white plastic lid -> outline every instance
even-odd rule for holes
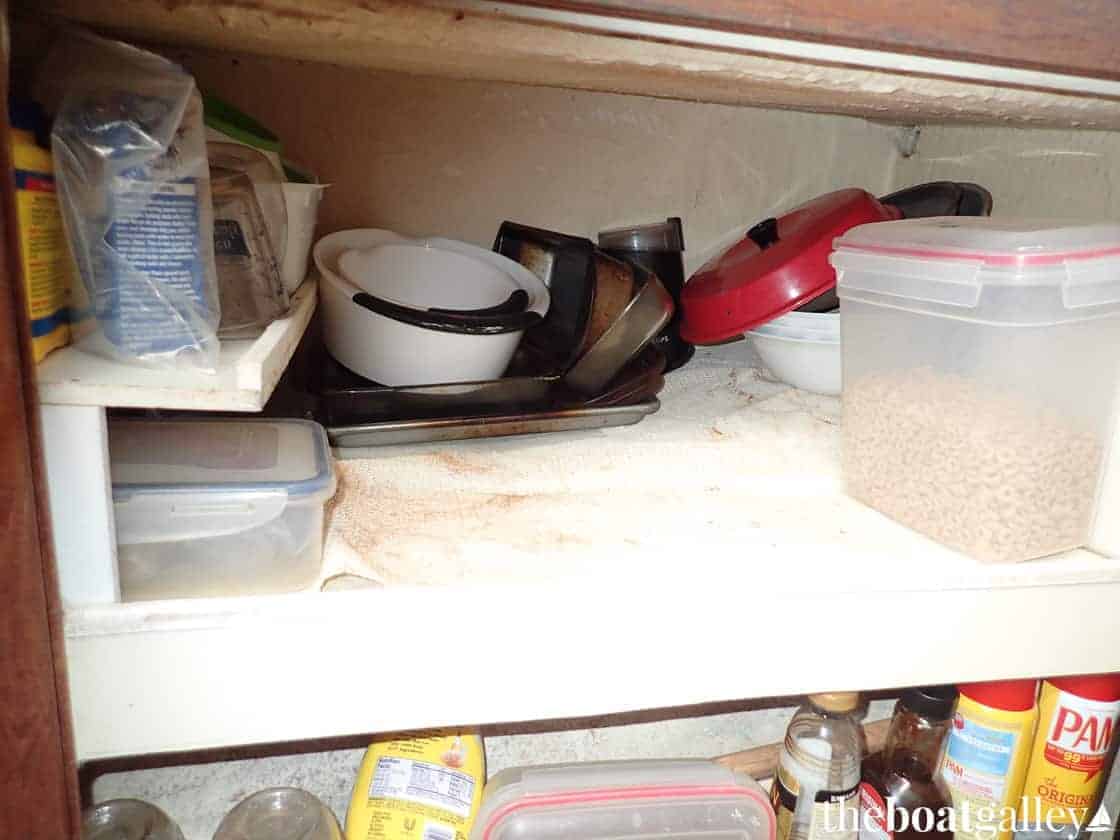
[[[688,760],[684,761],[640,761],[574,764],[505,770],[486,785],[482,806],[471,831],[471,840],[641,840],[703,833],[708,840],[774,840],[776,819],[766,795],[754,780],[709,761]]]
[[[109,426],[111,471],[114,501],[121,502],[135,495],[183,492],[232,494],[282,490],[289,498],[331,494],[335,480],[325,431],[315,422],[292,419],[193,419],[164,421],[114,421]]]
[[[967,259],[995,265],[1046,265],[1072,260],[1120,257],[1120,225],[1111,223],[1046,220],[1024,220],[983,217],[932,217],[865,224],[852,228],[833,242],[837,249],[851,249],[911,258],[956,260]]]

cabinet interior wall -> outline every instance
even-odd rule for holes
[[[356,226],[385,226],[412,235],[433,233],[488,245],[503,218],[588,236],[610,226],[680,214],[685,221],[689,271],[737,237],[750,224],[828,190],[857,185],[879,194],[928,179],[974,180],[993,190],[997,213],[1039,216],[1120,218],[1120,136],[1119,132],[924,124],[913,155],[902,155],[897,126],[850,117],[489,82],[426,77],[290,60],[180,50],[167,52],[192,70],[200,84],[256,116],[283,138],[287,155],[333,185],[322,207],[321,232]]]

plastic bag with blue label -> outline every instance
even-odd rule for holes
[[[52,148],[66,233],[99,328],[81,344],[84,348],[125,361],[155,366],[216,369],[219,350],[217,333],[220,311],[213,247],[213,216],[201,99],[192,76],[171,61],[125,44],[82,32],[67,34],[68,44],[53,54],[71,58],[52,132]]]

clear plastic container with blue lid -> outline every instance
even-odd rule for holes
[[[119,420],[110,424],[110,456],[122,600],[225,596],[290,592],[308,588],[318,579],[322,558],[324,504],[334,493],[336,482],[326,434],[319,424],[302,420],[240,419],[194,419],[163,421]]]

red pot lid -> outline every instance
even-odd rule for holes
[[[743,239],[701,267],[686,284],[681,295],[682,314],[681,337],[694,345],[717,343],[736,336],[799,307],[837,285],[834,271],[828,260],[834,238],[856,225],[902,218],[899,209],[882,204],[866,191],[853,188],[829,193],[812,200],[775,219],[768,219],[754,226]]]

